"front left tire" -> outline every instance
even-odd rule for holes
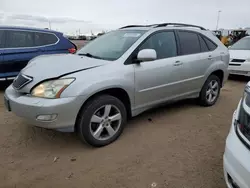
[[[81,140],[95,147],[101,147],[109,144],[115,141],[122,133],[127,121],[127,114],[126,109],[124,105],[120,100],[115,97],[108,95],[102,95],[94,98],[87,102],[79,114],[79,118],[77,122],[77,131],[79,136]]]

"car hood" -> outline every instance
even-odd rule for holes
[[[38,56],[38,57],[31,60],[31,61],[21,72],[26,75],[33,77],[39,77],[42,79],[46,79],[50,78],[59,77],[63,75],[72,73],[74,72],[92,68],[99,66],[100,66],[106,63],[106,61],[98,59],[91,58],[83,56],[68,54],[62,54],[58,55],[52,55]]]
[[[20,92],[26,92],[30,89],[35,85],[40,82],[47,79],[57,78],[63,76],[73,73],[86,70],[93,69],[100,66],[104,65],[108,63],[108,61],[81,56],[77,55],[69,54],[59,54],[55,55],[45,55],[39,56],[31,60],[27,66],[20,73],[33,78],[33,81],[29,84],[20,90]]]
[[[229,50],[231,60],[232,59],[242,59],[247,60],[245,59],[250,59],[250,50]]]

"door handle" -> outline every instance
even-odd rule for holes
[[[209,55],[208,58],[208,60],[212,60],[213,59],[212,55]]]
[[[178,61],[177,60],[174,64],[174,66],[179,66],[183,64],[182,62]]]

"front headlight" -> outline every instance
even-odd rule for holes
[[[31,95],[36,97],[49,98],[60,98],[61,93],[76,79],[74,78],[65,78],[63,79],[52,80],[46,81],[44,82],[35,87],[31,92]]]

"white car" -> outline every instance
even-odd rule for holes
[[[250,83],[249,81],[245,88],[244,94],[240,101],[236,110],[233,115],[231,128],[226,141],[226,145],[223,160],[224,172],[225,178],[228,188],[250,188]]]
[[[248,36],[243,38],[234,44],[229,48],[230,56],[230,61],[228,69],[229,70],[229,74],[238,75],[250,76],[250,36]]]

